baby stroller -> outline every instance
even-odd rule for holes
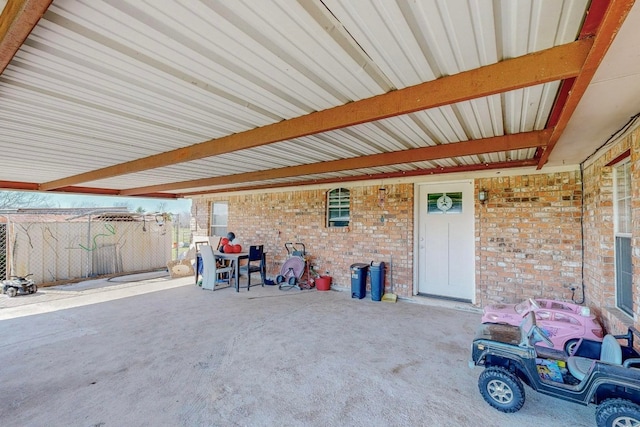
[[[313,286],[313,282],[309,280],[309,274],[306,256],[306,246],[302,243],[291,243],[289,242],[284,244],[287,251],[287,258],[283,264],[280,273],[276,278],[276,282],[281,290],[288,290],[295,288],[300,290],[305,289],[309,289]],[[306,280],[302,279],[306,272]]]

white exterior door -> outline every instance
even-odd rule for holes
[[[417,208],[418,224],[417,240],[418,244],[417,258],[418,294],[459,299],[473,302],[475,293],[474,199],[473,181],[454,182],[418,185],[418,204]]]

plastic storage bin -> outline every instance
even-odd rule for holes
[[[317,290],[320,291],[327,291],[331,290],[331,286],[332,278],[333,277],[324,275],[319,277],[315,278],[315,285]]]
[[[351,294],[352,298],[356,298],[361,299],[366,296],[366,281],[368,269],[369,265],[364,263],[355,263],[350,266],[351,272]]]
[[[385,280],[385,262],[375,263],[372,262],[369,268],[370,279],[371,285],[371,299],[374,301],[381,301],[385,288],[384,284]]]

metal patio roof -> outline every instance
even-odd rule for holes
[[[258,0],[8,0],[0,18],[0,148],[4,158],[0,172],[0,188],[135,196],[180,197],[204,193],[414,175],[522,167],[538,169],[553,165],[578,165],[640,109],[639,7],[631,0]]]

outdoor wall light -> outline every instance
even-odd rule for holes
[[[479,191],[478,195],[478,199],[483,205],[488,199],[488,190],[483,189]]]
[[[386,197],[386,190],[384,187],[380,187],[378,191],[378,204],[381,208],[384,205]]]

